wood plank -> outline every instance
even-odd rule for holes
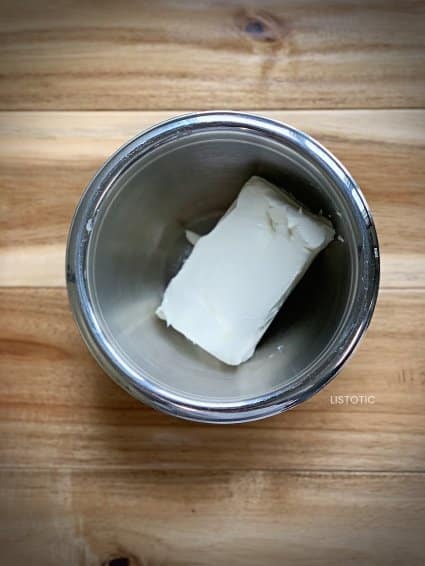
[[[425,478],[424,474],[398,475],[383,474],[251,472],[171,472],[161,473],[118,471],[14,471],[0,473],[0,505],[7,517],[0,532],[0,555],[3,564],[54,566],[60,564],[105,565],[113,558],[128,558],[128,566],[147,564],[166,564],[172,566],[209,566],[216,563],[248,566],[287,564],[339,566],[343,564],[385,566],[392,564],[422,565],[424,561],[423,526],[425,518]]]
[[[225,108],[280,108],[421,107],[424,103],[424,3],[413,0],[403,2],[326,0],[319,3],[311,0],[270,0],[252,3],[247,8],[240,1],[188,0],[178,3],[168,0],[147,3],[139,1],[113,2],[50,2],[44,0],[23,5],[15,0],[5,0],[2,11],[0,66],[0,109],[132,109]]]
[[[104,160],[120,145],[139,131],[172,116],[175,112],[0,112],[0,188],[2,196],[2,210],[0,248],[0,286],[64,286],[64,259],[66,235],[73,212],[84,187]],[[420,287],[425,285],[425,243],[423,233],[425,194],[423,183],[425,175],[425,111],[297,111],[261,112],[266,115],[289,123],[313,135],[340,158],[359,182],[374,213],[380,238],[382,261],[382,286],[387,287]]]
[[[425,352],[423,348],[425,321],[425,291],[385,291],[381,293],[374,319],[366,337],[342,373],[325,389],[309,401],[289,412],[265,421],[229,427],[208,426],[178,420],[143,406],[119,388],[99,369],[86,350],[72,322],[64,289],[2,289],[0,293],[0,427],[1,449],[0,468],[43,467],[159,469],[267,469],[425,471]],[[334,395],[374,395],[375,403],[366,405],[349,403],[334,405]]]

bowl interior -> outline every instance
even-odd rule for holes
[[[87,279],[90,296],[99,323],[108,340],[128,366],[163,390],[195,401],[240,403],[281,390],[289,389],[302,380],[309,380],[315,364],[337,345],[357,282],[357,243],[360,238],[350,202],[324,170],[294,147],[249,131],[217,127],[170,141],[138,159],[112,183],[93,222],[88,250]],[[259,345],[252,359],[235,368],[218,361],[159,320],[154,313],[169,280],[176,272],[192,249],[185,237],[186,228],[202,234],[209,231],[234,200],[245,181],[254,173],[287,190],[312,211],[329,216],[339,236],[316,260],[284,305]]]

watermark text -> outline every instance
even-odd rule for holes
[[[372,405],[376,403],[376,396],[367,394],[351,394],[347,395],[335,394],[331,394],[329,400],[331,405]]]

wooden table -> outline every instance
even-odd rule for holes
[[[32,565],[265,565],[424,564],[425,482],[425,256],[424,233],[425,180],[424,41],[425,13],[424,2],[276,0],[255,3],[206,1],[113,2],[5,1],[1,7],[0,102],[0,312],[0,564],[9,566]],[[358,180],[374,212],[382,250],[382,284],[376,312],[367,336],[338,379],[311,400],[282,416],[246,425],[219,427],[179,421],[140,405],[108,379],[89,356],[71,319],[64,286],[65,239],[73,210],[86,183],[109,154],[141,129],[182,111],[213,108],[249,109],[288,122],[316,137],[340,158]],[[375,403],[334,405],[331,401],[333,395],[374,395]]]

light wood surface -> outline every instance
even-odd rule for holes
[[[117,468],[142,469],[194,469],[205,471],[214,469],[333,470],[425,472],[424,436],[425,432],[425,351],[422,347],[425,324],[425,291],[383,290],[371,328],[350,363],[330,385],[309,401],[286,414],[263,421],[229,427],[216,427],[180,421],[140,405],[106,377],[83,347],[69,312],[65,289],[5,289],[0,292],[1,381],[0,386],[0,433],[4,466],[23,469],[30,467],[93,469]],[[374,403],[367,405],[334,405],[335,395],[374,395]]]
[[[419,565],[425,564],[425,115],[424,2],[342,0],[196,1],[15,1],[2,2],[0,21],[0,566],[209,566],[215,564],[264,566]],[[64,286],[64,255],[69,222],[83,189],[105,159],[124,142],[145,128],[184,111],[213,108],[247,109],[289,123],[313,135],[344,163],[359,183],[374,213],[381,245],[382,283],[376,311],[369,331],[340,375],[324,390],[294,410],[265,421],[228,427],[217,427],[180,421],[141,405],[112,382],[91,359],[72,321]],[[369,404],[335,404],[336,395],[373,396]]]
[[[291,564],[344,565],[405,564],[409,566],[423,566],[423,525],[419,520],[424,517],[425,487],[423,474],[410,474],[407,478],[398,474],[329,473],[252,471],[222,472],[150,472],[114,470],[93,471],[69,470],[17,470],[0,473],[0,487],[8,514],[8,530],[0,533],[0,543],[5,551],[4,564],[30,564],[36,566],[51,564],[107,564],[111,558],[128,557],[130,566],[152,565],[205,566],[230,563],[236,566],[247,566]],[[16,549],[11,549],[9,539],[15,540]]]
[[[2,189],[3,225],[0,243],[1,284],[20,286],[63,286],[65,243],[70,221],[82,190],[106,158],[127,140],[145,128],[173,116],[176,112],[2,112],[0,116],[0,181]],[[339,111],[289,111],[269,112],[256,110],[264,115],[287,122],[311,134],[330,149],[349,169],[360,185],[373,211],[379,233],[382,256],[382,286],[387,287],[425,287],[425,241],[422,236],[425,217],[423,184],[425,176],[425,110]]]
[[[421,1],[356,0],[352,2],[329,0],[266,0],[254,2],[202,0],[162,1],[113,1],[69,2],[65,0],[28,2],[5,0],[2,12],[0,71],[0,109],[7,109],[193,109],[233,107],[242,108],[352,108],[421,107],[424,102],[423,63],[425,7]]]

